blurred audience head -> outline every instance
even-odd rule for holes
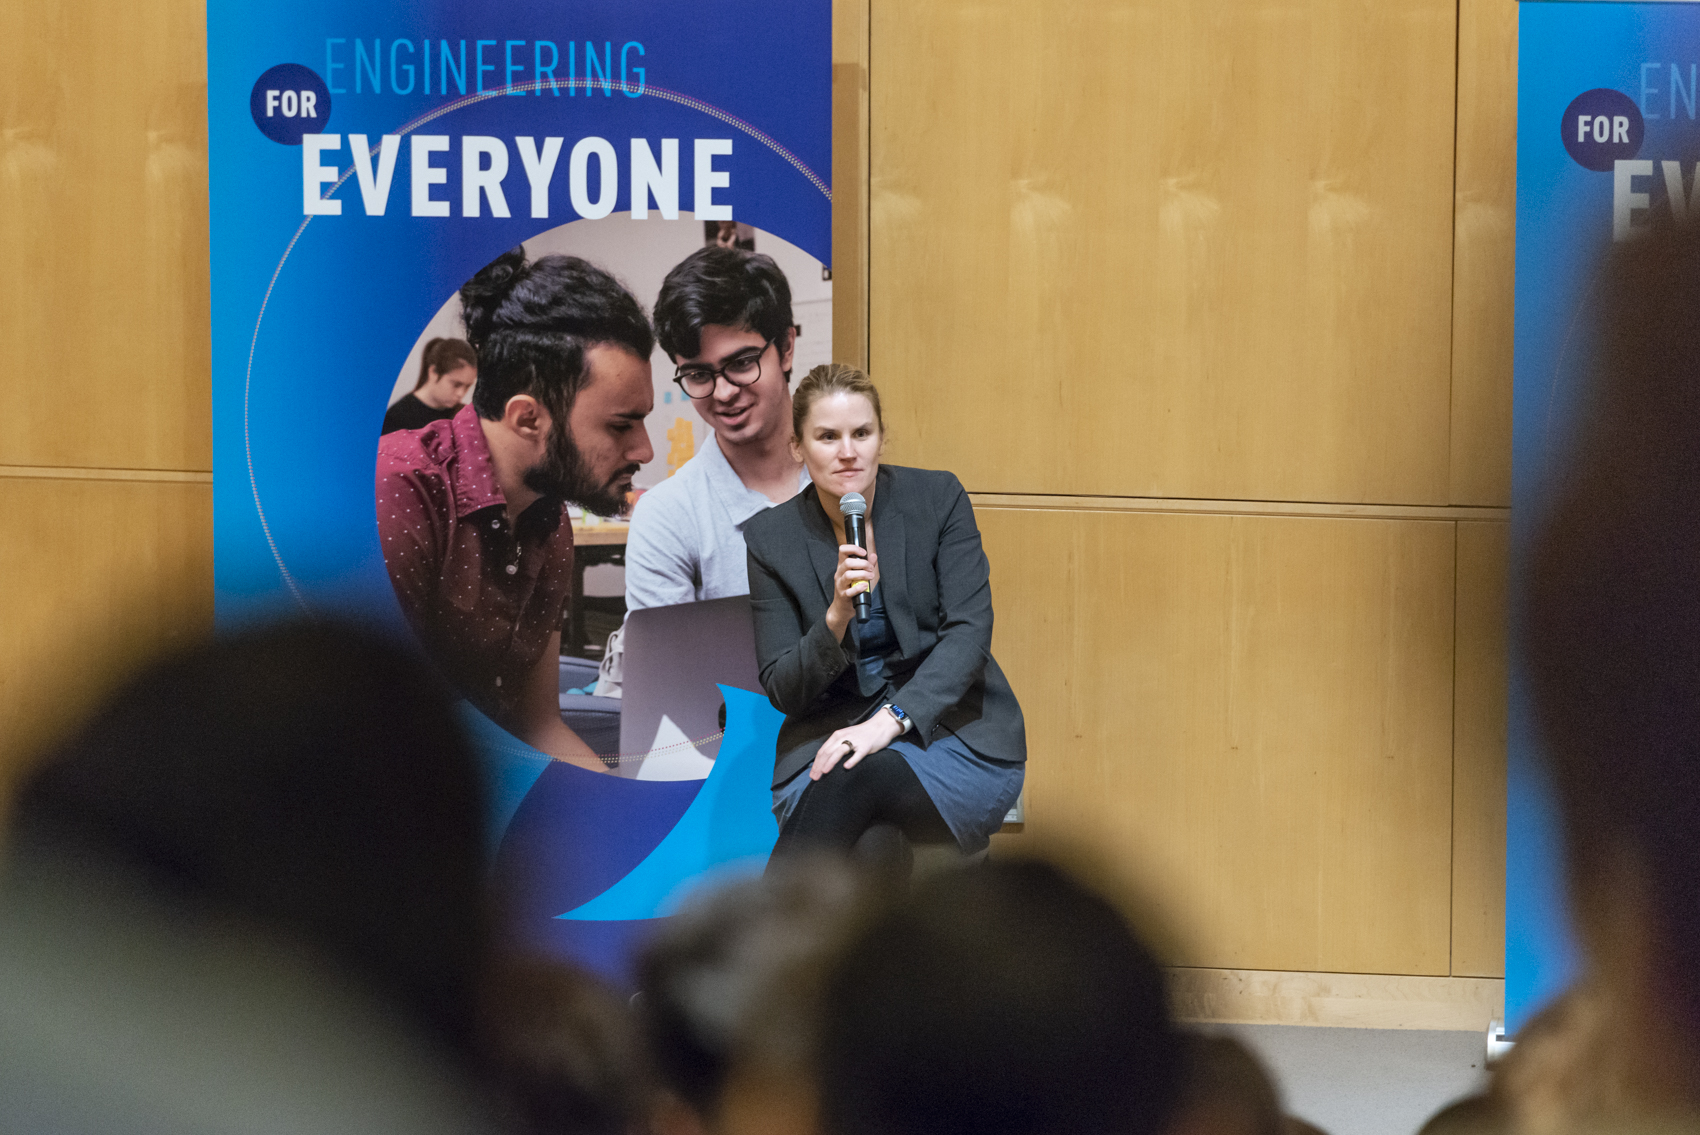
[[[1452,1102],[1439,1110],[1427,1120],[1419,1130],[1418,1135],[1502,1135],[1510,1129],[1499,1101],[1488,1095],[1473,1095]]]
[[[1525,600],[1519,621],[1533,700],[1560,806],[1580,931],[1603,996],[1623,1015],[1622,1034],[1640,1048],[1647,1093],[1692,1107],[1700,1098],[1700,801],[1700,424],[1700,238],[1690,228],[1615,248],[1594,294],[1602,298],[1593,401],[1583,408],[1572,462],[1553,478],[1550,500],[1527,558]]]
[[[1184,1074],[1173,1120],[1166,1129],[1167,1135],[1284,1135],[1285,1123],[1278,1089],[1259,1059],[1243,1044],[1231,1036],[1190,1032],[1183,1034]]]
[[[471,1043],[476,987],[486,948],[482,785],[471,754],[435,676],[409,654],[371,633],[326,624],[299,623],[239,632],[153,666],[127,684],[23,783],[15,801],[12,834],[15,849],[98,870],[115,869],[190,910],[230,918],[306,948],[338,968],[450,1047],[463,1049]]]
[[[1611,1008],[1597,987],[1584,980],[1553,1000],[1518,1030],[1514,1045],[1494,1066],[1491,1092],[1471,1121],[1486,1135],[1507,1131],[1522,1135],[1569,1135],[1573,1132],[1622,1126],[1625,1116],[1641,1110],[1636,1100],[1637,1045],[1625,1042]],[[1434,1135],[1465,1135],[1462,1121]]]
[[[1182,1046],[1168,1015],[1165,986],[1156,959],[1110,902],[1055,866],[1033,861],[997,862],[935,876],[872,918],[845,942],[824,987],[817,1071],[823,1131],[836,1135],[1149,1135],[1165,1128],[1183,1076]]]
[[[666,1099],[657,1114],[662,1132],[750,1130],[763,1125],[765,1117],[750,1114],[770,1104],[804,1124],[797,1110],[812,1111],[812,1097],[806,1088],[815,1052],[818,986],[825,960],[869,901],[862,879],[840,860],[800,858],[772,866],[765,875],[712,892],[669,919],[639,961],[639,1018]]]
[[[566,965],[538,960],[515,959],[497,966],[486,988],[482,1017],[485,1064],[499,1113],[511,1130],[522,1135],[633,1135],[644,1130],[652,1091],[647,1062],[632,1015],[624,1001],[595,979]]]

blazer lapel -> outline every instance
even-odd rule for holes
[[[815,488],[811,485],[803,491],[808,498],[801,506],[808,532],[807,543],[809,556],[821,589],[823,610],[831,604],[833,596],[833,586],[838,560],[838,551],[835,535],[822,510]]]
[[[907,586],[906,562],[906,519],[892,487],[893,476],[883,465],[877,475],[878,489],[875,496],[873,532],[880,563],[881,584],[888,618],[898,642],[900,654],[910,658],[918,643],[919,633]]]

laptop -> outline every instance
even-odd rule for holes
[[[623,647],[622,703],[618,775],[640,779],[680,780],[705,778],[719,749],[719,733],[724,729],[724,704],[718,685],[727,685],[764,696],[759,680],[748,596],[733,597],[632,611],[626,618]]]

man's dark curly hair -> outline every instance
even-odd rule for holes
[[[472,402],[482,419],[500,419],[509,400],[520,393],[534,396],[557,418],[563,418],[588,377],[585,352],[599,343],[621,346],[647,361],[654,347],[654,333],[641,305],[617,279],[604,270],[578,257],[551,254],[528,262],[523,247],[515,247],[482,269],[460,289],[467,338],[477,353],[479,371]]]
[[[769,340],[779,340],[793,324],[790,289],[786,277],[770,256],[744,250],[710,246],[701,248],[674,267],[665,278],[655,306],[656,327],[661,346],[673,360],[693,357],[699,352],[701,329],[709,324],[748,329]]]

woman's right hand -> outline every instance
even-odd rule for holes
[[[841,637],[848,625],[853,612],[853,601],[856,596],[871,589],[879,581],[878,556],[854,545],[844,544],[839,547],[839,557],[834,579],[834,597],[826,615],[828,625],[835,635]]]

